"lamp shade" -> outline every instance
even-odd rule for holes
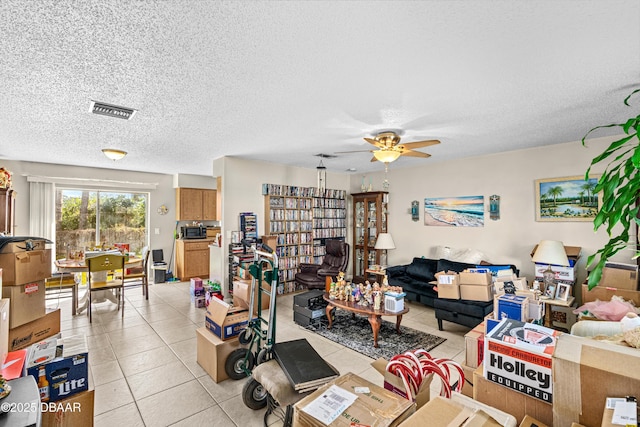
[[[391,234],[387,233],[380,233],[377,238],[374,248],[383,250],[390,249],[395,249],[395,245],[393,240]]]
[[[127,154],[127,152],[121,150],[108,148],[104,148],[106,149],[102,149],[102,151],[106,157],[110,159],[115,161],[124,158]]]
[[[375,150],[377,151],[373,151],[373,154],[376,159],[384,163],[388,163],[392,162],[396,160],[400,157],[400,153],[399,151],[387,150]]]
[[[569,261],[562,241],[542,240],[538,245],[532,258],[533,262],[541,264],[551,264],[561,266],[569,266]]]

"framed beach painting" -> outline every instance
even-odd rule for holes
[[[594,192],[600,175],[596,175],[586,181],[583,176],[577,176],[535,180],[536,200],[536,221],[593,221],[598,211],[601,201],[600,195]]]
[[[479,227],[484,226],[484,196],[464,196],[460,197],[424,198],[424,224],[427,226],[446,226]]]

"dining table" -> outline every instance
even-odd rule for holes
[[[66,272],[71,273],[88,273],[88,268],[84,259],[60,259],[55,261],[54,264],[58,272],[62,273]],[[89,290],[80,298],[78,298],[77,280],[72,289],[72,315],[80,314],[88,307],[89,301],[88,295]],[[105,290],[103,291],[93,291],[97,294],[94,302],[101,302],[108,300],[116,304],[119,301],[111,290]],[[143,263],[142,257],[130,256],[125,261],[125,269],[136,268],[141,267]]]

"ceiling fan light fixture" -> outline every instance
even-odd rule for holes
[[[120,160],[120,159],[124,158],[127,154],[127,152],[118,149],[106,148],[102,150],[103,154],[108,158],[114,161]]]
[[[400,157],[401,153],[399,151],[389,150],[378,150],[373,152],[374,157],[379,161],[384,163],[388,163],[392,162],[396,160]]]

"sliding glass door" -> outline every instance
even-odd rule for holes
[[[141,253],[143,247],[147,245],[148,239],[147,232],[148,228],[147,221],[148,193],[140,193],[109,191],[100,191],[92,189],[68,189],[58,188],[56,192],[56,258],[58,259],[76,255],[79,251],[99,247],[112,247],[116,244],[123,243],[128,244],[130,252]]]

